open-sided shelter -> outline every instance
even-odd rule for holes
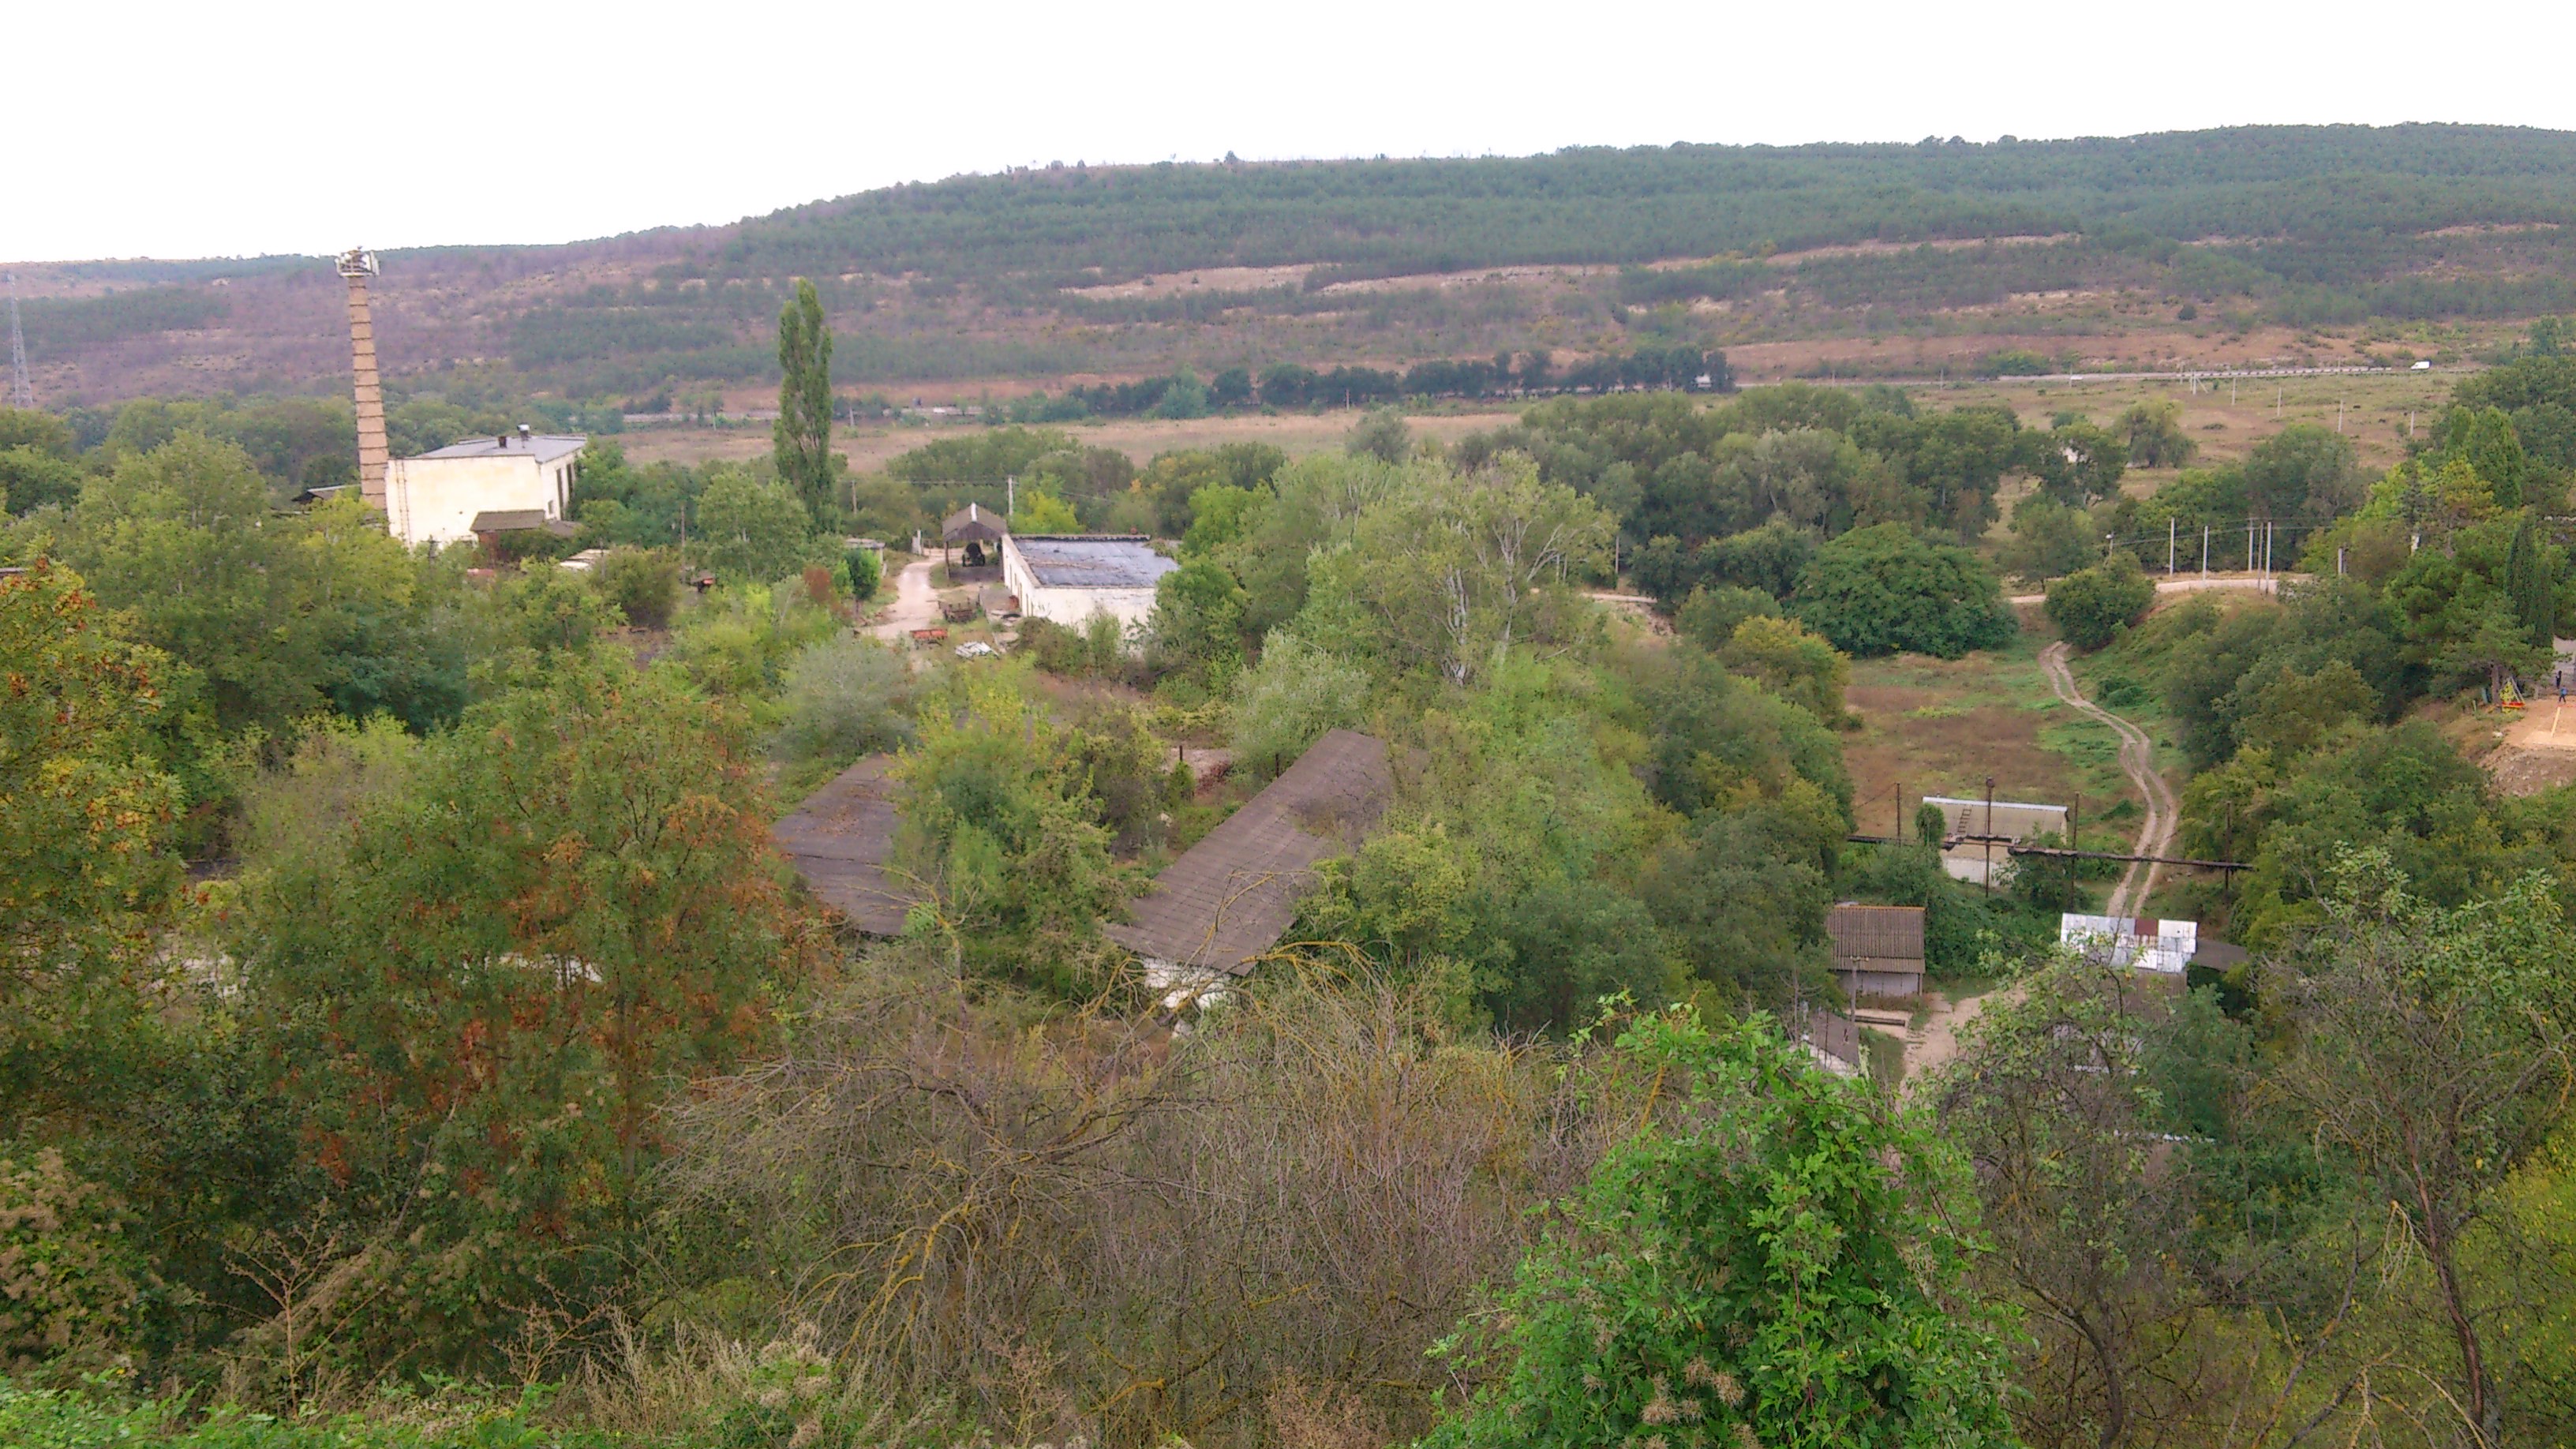
[[[943,523],[942,538],[944,547],[960,549],[966,553],[965,564],[970,567],[986,566],[998,561],[1002,542],[1009,534],[1008,521],[1000,516],[983,513],[979,504],[970,502],[967,508],[950,515]]]

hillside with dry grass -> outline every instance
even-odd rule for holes
[[[562,246],[389,251],[375,305],[389,376],[409,392],[532,393],[595,403],[745,404],[774,383],[771,325],[793,277],[816,279],[839,339],[835,379],[855,393],[1005,396],[1089,381],[1291,364],[1401,368],[1428,359],[1495,359],[1507,371],[1655,348],[1723,348],[1742,377],[1987,377],[2000,371],[2385,363],[2477,354],[2528,318],[2576,310],[2569,237],[2576,214],[2576,135],[2501,127],[2246,128],[2110,140],[1766,148],[1687,146],[1471,160],[1048,167],[890,188],[716,227],[668,229]],[[47,263],[18,268],[39,396],[58,406],[151,394],[333,392],[346,374],[340,287],[323,257],[223,261]]]

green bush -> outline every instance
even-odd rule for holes
[[[1965,548],[1925,540],[1901,524],[1887,523],[1847,533],[1821,546],[1800,575],[1789,613],[1851,655],[1872,656],[1907,650],[1955,659],[1973,650],[1999,646],[2011,638],[2017,627],[1992,574]]]
[[[855,547],[845,554],[845,571],[851,590],[851,597],[856,602],[863,603],[873,598],[882,583],[882,565],[878,551]]]
[[[871,640],[844,635],[814,642],[795,655],[786,667],[779,704],[780,720],[772,752],[790,764],[817,761],[836,769],[864,755],[901,746],[911,735],[912,671],[896,650]]]
[[[2155,587],[2130,554],[2120,551],[2105,562],[2053,581],[2047,591],[2046,612],[2067,640],[2087,652],[2107,646],[2125,628],[2143,617],[2155,599]]]
[[[48,1147],[22,1162],[0,1157],[0,1369],[22,1369],[67,1354],[95,1354],[112,1348],[134,1306],[143,1269],[126,1235],[123,1208],[103,1188],[70,1172],[58,1150]]]
[[[1658,1086],[1653,1123],[1609,1151],[1547,1242],[1526,1256],[1499,1309],[1444,1345],[1448,1357],[1491,1385],[1427,1441],[1433,1446],[1634,1446],[1658,1441],[1678,1445],[2012,1446],[2006,1324],[1967,1292],[1972,1242],[1959,1230],[1973,1208],[1960,1158],[1875,1086],[1824,1074],[1764,1016],[1712,1034],[1685,1008],[1642,1020],[1618,1044]]]
[[[622,547],[609,550],[591,569],[590,581],[600,594],[615,605],[630,627],[653,629],[667,628],[677,601],[679,588],[679,567],[676,558],[665,550]]]

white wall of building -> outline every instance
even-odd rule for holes
[[[389,532],[407,544],[436,543],[441,545],[472,540],[471,521],[485,511],[539,509],[552,519],[566,515],[578,451],[548,459],[503,454],[450,458],[420,457],[389,461],[386,501]]]
[[[1039,585],[1013,540],[1006,536],[1003,549],[1003,579],[1006,590],[1018,598],[1021,614],[1079,630],[1096,614],[1105,613],[1116,619],[1125,631],[1143,625],[1156,603],[1156,591],[1153,587],[1109,589],[1052,587]]]

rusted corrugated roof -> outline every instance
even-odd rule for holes
[[[1828,914],[1828,930],[1835,967],[1854,970],[1864,963],[1907,962],[1919,971],[1923,958],[1923,908],[1917,907],[1875,906],[1838,903]]]
[[[881,937],[901,934],[910,902],[884,872],[897,824],[892,782],[885,777],[894,757],[881,754],[867,756],[817,791],[773,830],[773,838],[822,901],[841,912],[860,930]]]
[[[1148,893],[1133,903],[1134,923],[1105,927],[1109,938],[1148,958],[1240,975],[1286,932],[1316,862],[1356,849],[1383,816],[1392,786],[1384,743],[1350,730],[1334,730],[1319,740],[1289,769],[1161,873]]]

